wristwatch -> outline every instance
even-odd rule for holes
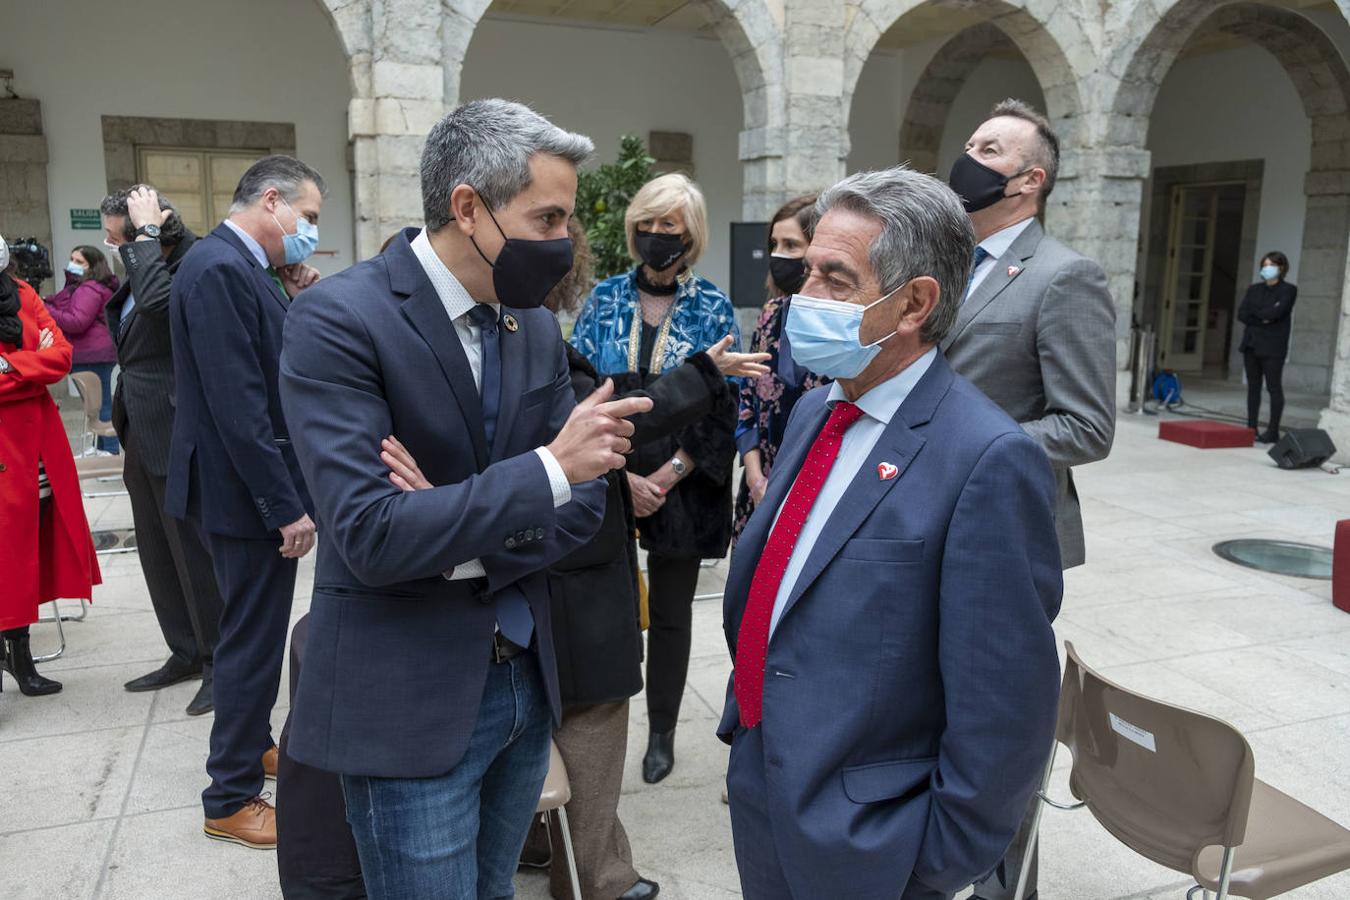
[[[673,456],[669,461],[669,463],[677,475],[682,478],[688,473],[688,468],[682,460],[677,456]]]
[[[139,235],[143,234],[153,239],[158,240],[162,231],[159,226],[152,224],[146,224],[136,229],[135,235]]]
[[[0,355],[0,374],[7,374],[12,371],[12,367],[6,358]]]

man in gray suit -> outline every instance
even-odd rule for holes
[[[962,198],[977,236],[975,266],[956,325],[941,346],[955,370],[970,380],[1035,438],[1050,457],[1057,483],[1056,526],[1064,568],[1085,562],[1082,516],[1070,468],[1106,458],[1112,444],[1115,420],[1115,314],[1103,268],[1047,235],[1037,218],[1054,186],[1059,164],[1059,143],[1046,118],[1021,100],[1004,100],[977,129],[952,168],[950,184]],[[1034,857],[1025,898],[1013,898],[1030,822],[1029,814],[1002,863],[977,887],[973,900],[1029,900],[1037,894]]]

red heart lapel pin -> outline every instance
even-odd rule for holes
[[[1021,269],[1016,266],[1009,266],[1007,270],[1008,277],[1011,278],[1016,277],[1020,273]]]
[[[878,465],[878,473],[880,480],[885,481],[895,478],[898,473],[898,469],[894,464],[887,462],[883,462]]]

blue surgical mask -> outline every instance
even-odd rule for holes
[[[880,352],[882,343],[893,336],[894,332],[866,346],[860,341],[860,329],[865,311],[893,296],[893,291],[866,306],[835,300],[796,295],[790,299],[786,327],[792,356],[796,363],[818,375],[835,379],[850,379],[859,375]]]
[[[291,265],[303,262],[311,256],[317,247],[318,241],[318,227],[296,213],[283,198],[282,201],[296,218],[296,233],[287,232],[273,213],[273,218],[283,234],[283,246],[286,264]]]
[[[82,278],[86,272],[86,267],[72,261],[66,264],[65,271],[77,278]]]
[[[1267,281],[1274,280],[1280,276],[1280,267],[1269,265],[1261,268],[1259,272],[1262,279]]]

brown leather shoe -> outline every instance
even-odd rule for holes
[[[213,839],[235,843],[257,850],[276,850],[277,832],[274,807],[261,797],[255,797],[233,815],[220,819],[206,818],[204,824],[204,834]]]
[[[265,777],[276,781],[279,753],[278,747],[274,745],[265,752],[262,757],[262,761]]]

